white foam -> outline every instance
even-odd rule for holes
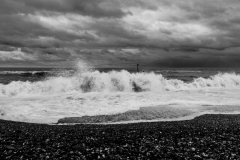
[[[44,81],[32,82],[28,82],[14,81],[7,85],[0,84],[0,96],[10,97],[15,96],[23,97],[21,96],[44,95],[46,94],[51,95],[62,93],[67,94],[65,93],[78,92],[82,93],[89,92],[133,92],[138,87],[143,91],[157,92],[161,92],[167,90],[183,90],[202,89],[225,88],[240,88],[240,75],[233,73],[226,73],[222,74],[220,73],[207,79],[201,78],[194,79],[194,81],[190,83],[184,83],[183,81],[175,79],[168,80],[164,78],[161,74],[149,73],[130,73],[124,70],[117,72],[118,71],[113,71],[106,73],[102,73],[98,71],[76,72],[78,73],[70,77],[63,76],[55,77],[51,77]]]
[[[192,111],[197,114],[205,111],[209,111],[209,107],[203,107],[210,105],[218,106],[223,105],[231,106],[240,104],[240,100],[239,96],[240,90],[240,75],[233,73],[220,73],[207,79],[203,78],[198,78],[190,83],[184,83],[183,81],[174,79],[168,80],[164,78],[161,74],[149,73],[130,73],[124,70],[120,71],[113,71],[105,73],[87,69],[80,69],[77,73],[69,77],[63,76],[51,77],[43,81],[33,82],[25,82],[15,81],[5,85],[0,83],[0,118],[5,119],[29,122],[46,123],[55,123],[59,118],[70,117],[101,115],[122,113],[131,110],[136,110],[141,107],[156,106],[174,106],[179,109],[183,108]],[[236,107],[232,112],[240,110]],[[220,112],[224,112],[223,106]],[[214,112],[219,111],[215,108]]]

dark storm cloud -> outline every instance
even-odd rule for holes
[[[166,66],[226,66],[230,65],[234,66],[238,65],[240,49],[240,7],[239,0],[233,0],[230,2],[223,0],[180,0],[176,1],[166,0],[150,0],[152,1],[138,0],[127,1],[119,0],[9,0],[2,0],[0,7],[0,60],[11,63],[10,60],[19,61],[38,61],[45,65],[48,65],[66,61],[66,64],[71,61],[78,58],[88,59],[97,65],[112,64],[128,64],[140,62],[147,65]]]
[[[176,51],[189,52],[198,52],[199,50],[199,48],[194,48],[186,47],[188,48],[181,47],[183,48],[172,49]]]
[[[182,3],[179,4],[179,8],[180,8],[188,12],[198,13],[200,15],[204,18],[209,18],[217,16],[221,14],[224,14],[227,10],[228,9],[223,6],[218,6],[220,5],[213,2],[214,3],[208,3],[205,1],[195,1],[195,4],[193,0],[192,4],[190,1],[189,5],[185,3],[184,4]],[[197,19],[199,18],[198,16]],[[216,0],[215,2],[217,2]]]
[[[71,13],[75,13],[83,15],[97,17],[95,18],[102,17],[109,17],[120,18],[128,14],[130,14],[130,12],[124,12],[119,8],[113,5],[111,1],[102,0],[98,1],[99,0],[86,0],[88,1],[82,0],[23,0],[19,1],[15,0],[2,0],[1,3],[0,12],[4,14],[25,13],[33,13],[36,11],[48,11],[52,12]]]
[[[4,45],[0,44],[0,51],[14,51],[15,49],[14,48],[7,45]]]
[[[238,18],[234,18],[230,20],[230,22],[236,24],[240,25],[240,17],[236,17]]]
[[[160,33],[161,32],[165,34],[170,35],[172,34],[172,32],[166,29],[160,29]]]
[[[123,38],[132,40],[136,39],[136,40],[144,38],[146,38],[140,34],[136,31],[131,31],[125,28],[124,27],[121,23],[117,22],[105,22],[103,23],[97,23],[91,26],[93,28],[91,29],[96,29],[99,36],[103,36],[109,38],[107,37]]]
[[[28,20],[26,16],[16,15],[0,15],[0,21],[5,23],[4,24],[0,24],[0,44],[7,45],[15,47],[21,47],[42,48],[54,47],[58,48],[64,46],[72,45],[71,42],[75,40],[83,40],[88,42],[93,41],[96,39],[86,31],[85,30],[85,34],[81,35],[77,35],[73,33],[59,31],[57,30],[52,30]],[[49,39],[42,39],[39,37],[48,37]]]

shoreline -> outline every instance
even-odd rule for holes
[[[240,114],[239,110],[240,106],[227,106],[229,107],[218,105],[220,106],[202,106],[194,108],[184,108],[169,106],[161,106],[145,107],[141,107],[137,110],[132,110],[122,113],[110,115],[99,115],[93,116],[71,117],[67,117],[57,120],[59,121],[55,124],[61,125],[59,124],[66,124],[64,125],[71,124],[106,124],[104,125],[111,124],[126,124],[130,123],[153,122],[176,121],[190,120],[205,114]]]
[[[130,124],[149,123],[153,123],[175,122],[190,121],[203,116],[213,115],[225,116],[225,115],[229,116],[233,115],[234,116],[240,116],[240,111],[230,112],[220,112],[210,111],[207,111],[203,112],[197,113],[182,117],[176,118],[170,118],[166,119],[162,118],[163,119],[142,120],[123,121],[113,122],[109,122],[91,123],[57,123],[59,122],[53,123],[40,123],[32,122],[18,121],[14,120],[2,119],[0,117],[0,121],[4,121],[16,123],[22,123],[36,125],[42,125],[57,126],[61,126],[84,125],[126,125]],[[80,117],[65,117],[70,119],[73,118],[82,118]],[[90,117],[94,117],[96,116],[92,116]]]
[[[108,125],[129,124],[145,123],[164,122],[172,122],[185,121],[192,120],[201,116],[208,115],[240,115],[240,112],[223,112],[225,113],[219,112],[201,112],[196,114],[183,117],[177,118],[162,119],[144,120],[126,121],[113,122],[95,123],[63,123],[52,123],[47,125],[76,125],[80,124],[93,125]],[[69,116],[68,118],[70,118]]]

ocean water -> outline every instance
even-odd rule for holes
[[[79,63],[78,67],[71,69],[30,68],[0,68],[0,119],[39,123],[56,123],[60,118],[69,117],[75,117],[101,115],[112,115],[134,110],[138,110],[141,108],[153,107],[158,108],[155,114],[162,114],[158,118],[162,120],[169,120],[178,118],[183,119],[186,117],[207,113],[236,113],[240,112],[240,69],[236,68],[141,68],[141,72],[137,73],[135,69],[115,69],[111,68],[105,69],[95,69],[83,63]]]

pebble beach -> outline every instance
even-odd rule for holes
[[[190,120],[181,121],[141,123],[121,124],[110,124],[106,125],[98,124],[55,125],[27,123],[2,120],[0,120],[0,159],[240,159],[240,115],[209,115],[200,116]]]

